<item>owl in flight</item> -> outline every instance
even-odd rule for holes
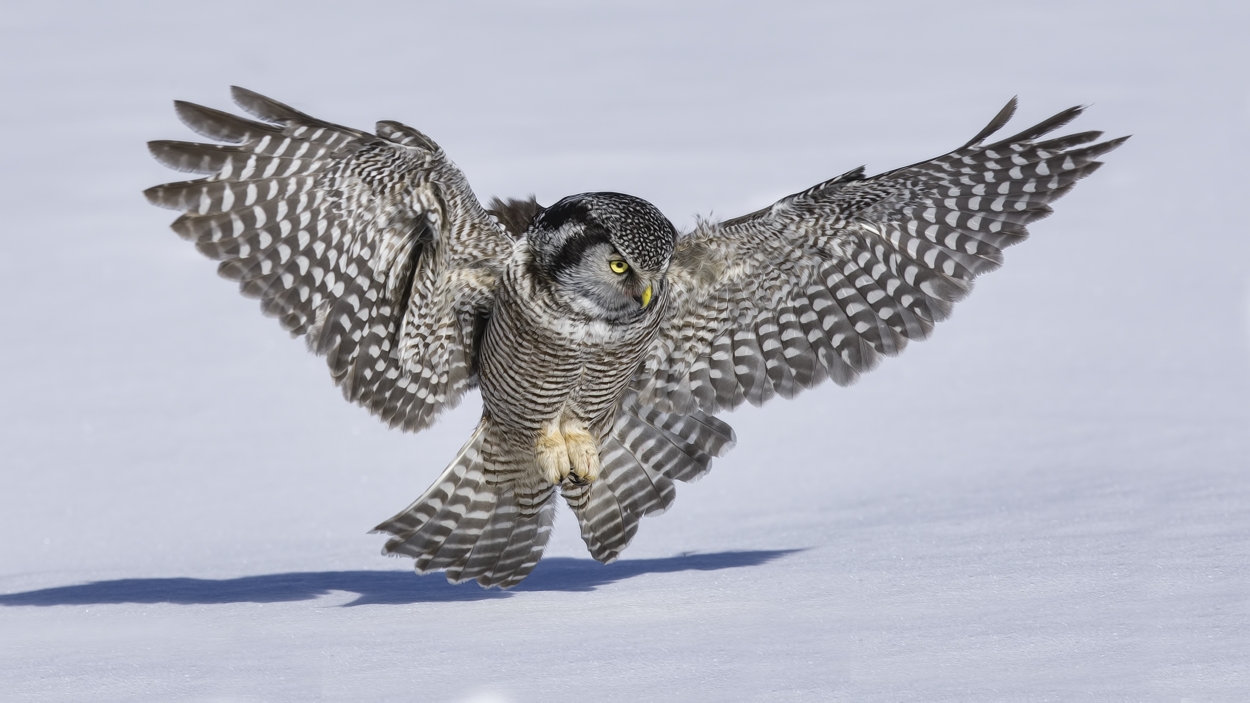
[[[226,145],[155,141],[150,152],[167,167],[208,176],[147,189],[150,202],[185,212],[172,225],[294,336],[305,336],[346,396],[396,428],[421,431],[475,387],[481,390],[484,411],[476,429],[433,486],[404,510],[375,528],[390,535],[384,553],[413,557],[417,572],[444,570],[452,583],[475,578],[483,587],[513,587],[532,571],[548,542],[559,494],[575,513],[593,558],[610,563],[630,543],[641,517],[670,507],[675,482],[698,478],[734,443],[734,432],[715,414],[780,396],[788,398],[827,379],[843,386],[929,332],[970,289],[975,277],[1000,266],[1003,249],[1026,238],[1026,225],[1052,212],[1048,205],[1101,165],[1096,159],[1125,140],[1097,142],[1099,131],[1040,140],[1081,113],[1074,107],[1004,140],[984,144],[1014,113],[1014,99],[969,143],[943,156],[869,178],[857,168],[746,215],[681,233],[654,206],[636,197],[609,192],[572,195],[544,208],[532,200],[480,204],[462,173],[429,137],[397,122],[378,122],[374,134],[325,122],[237,86],[232,98],[257,120],[177,101],[176,114],[197,133]]]

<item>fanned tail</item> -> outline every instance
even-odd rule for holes
[[[640,407],[631,400],[625,403],[609,436],[601,445],[601,471],[598,480],[584,486],[566,481],[561,487],[562,494],[577,516],[583,538],[592,556],[603,564],[613,562],[632,540],[642,516],[661,513],[670,506],[675,496],[674,480],[693,481],[708,471],[712,458],[723,455],[735,442],[734,432],[726,423],[700,412],[683,415],[660,412],[650,407]]]
[[[556,504],[550,499],[555,493],[554,485],[528,490],[518,481],[501,481],[499,477],[510,475],[505,467],[493,467],[488,475],[486,468],[490,451],[490,420],[484,420],[438,480],[417,500],[403,511],[377,526],[374,530],[394,535],[383,547],[383,554],[414,557],[416,571],[423,574],[444,569],[449,581],[455,584],[475,578],[482,587],[510,588],[524,579],[539,561],[551,532]]]

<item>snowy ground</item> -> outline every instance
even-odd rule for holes
[[[1250,11],[1244,3],[1046,3],[776,3],[768,10],[709,4],[571,4],[261,4],[220,0],[209,4],[9,3],[0,13],[0,205],[3,211],[0,421],[0,700],[1250,700],[1250,234],[1245,223],[1250,112]],[[144,140],[188,137],[169,109],[175,97],[225,108],[229,83],[250,87],[336,122],[366,127],[388,117],[417,125],[444,145],[483,196],[618,190],[648,198],[686,227],[696,214],[737,215],[862,163],[879,172],[962,145],[1014,94],[1022,96],[1021,124],[1079,102],[1093,105],[1075,127],[1136,135],[1044,220],[934,335],[848,389],[829,387],[730,416],[740,445],[661,517],[647,520],[621,562],[605,567],[589,560],[567,513],[544,561],[523,585],[508,594],[412,574],[409,563],[378,557],[382,539],[365,531],[409,502],[438,474],[476,419],[473,401],[421,436],[393,434],[338,396],[322,366],[165,227],[174,214],[147,206],[139,191],[172,177],[145,154]]]

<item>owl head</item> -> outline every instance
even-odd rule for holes
[[[527,233],[537,274],[549,284],[557,301],[587,316],[612,322],[627,323],[638,319],[655,310],[665,294],[665,278],[677,236],[675,228],[654,206],[636,197],[615,193],[590,193],[566,197],[538,214]]]

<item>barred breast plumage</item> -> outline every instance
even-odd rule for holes
[[[526,247],[520,247],[502,276],[495,311],[487,324],[479,352],[480,382],[484,406],[494,420],[512,432],[534,434],[562,413],[594,427],[596,436],[604,433],[610,425],[625,388],[633,378],[640,360],[658,332],[660,315],[651,315],[639,324],[625,326],[573,315],[555,303],[546,283],[528,272],[535,262]],[[656,300],[657,312],[664,302]]]

